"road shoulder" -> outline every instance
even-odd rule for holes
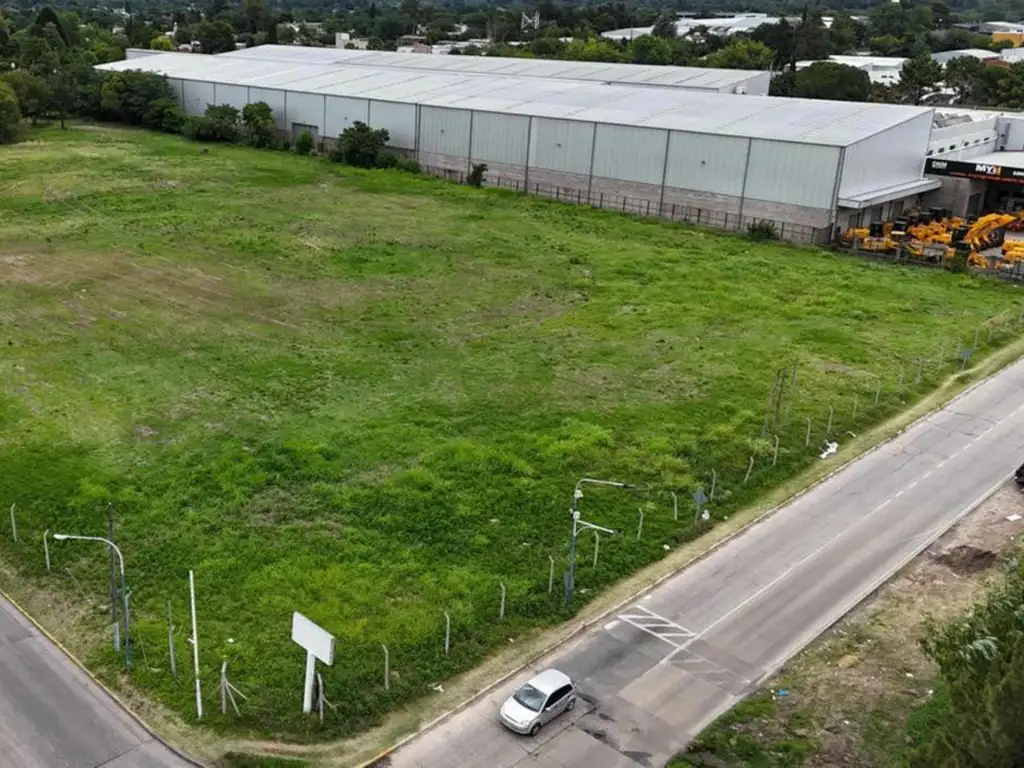
[[[928,706],[936,695],[936,671],[919,647],[928,617],[940,621],[963,612],[999,574],[999,564],[1024,534],[1024,498],[1012,484],[1002,488],[962,520],[869,599],[797,657],[759,691],[709,727],[671,768],[716,768],[862,765],[899,766],[918,738],[924,738]]]

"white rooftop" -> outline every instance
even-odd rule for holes
[[[607,82],[717,90],[745,83],[760,75],[758,71],[572,61],[486,56],[454,56],[279,45],[265,45],[219,54],[219,57],[243,58],[260,61],[300,62],[309,64],[366,66],[457,73],[499,75]]]
[[[580,81],[381,68],[365,66],[295,64],[222,55],[164,53],[160,55],[99,65],[98,69],[112,71],[140,70],[159,73],[173,79],[247,86],[395,102],[635,126],[646,126],[698,133],[747,137],[835,146],[847,146],[933,110],[921,107],[736,95],[662,87],[639,88]]]
[[[865,55],[831,55],[829,60],[836,63],[862,68],[901,68],[908,59],[901,57],[889,57]]]
[[[945,51],[931,54],[931,58],[938,63],[944,64],[953,59],[963,57],[972,57],[982,60],[998,58],[1000,54],[991,50],[981,49],[958,49],[960,50]]]
[[[777,24],[781,19],[761,13],[751,13],[725,17],[686,17],[678,19],[675,23],[677,35],[685,35],[700,27],[705,27],[714,34],[723,35],[729,35],[741,32],[748,32],[763,24]],[[651,34],[653,27],[637,27],[631,28],[611,30],[601,33],[602,37],[615,40],[632,39],[647,34]]]

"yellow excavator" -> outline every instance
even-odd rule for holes
[[[962,228],[952,234],[956,250],[967,254],[968,263],[974,266],[985,268],[989,265],[986,258],[981,255],[981,251],[1000,246],[1004,262],[1011,264],[1024,259],[1024,243],[1017,241],[1005,241],[1005,230],[1007,226],[1024,220],[1024,209],[1013,213],[994,213],[981,216],[966,230]]]

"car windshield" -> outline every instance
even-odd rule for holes
[[[540,712],[545,700],[545,695],[531,685],[527,683],[515,693],[513,698],[516,702],[530,710],[536,712]]]

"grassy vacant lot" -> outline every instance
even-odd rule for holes
[[[222,658],[234,683],[250,696],[239,717],[212,712],[208,721],[221,727],[310,738],[352,733],[529,630],[564,618],[557,581],[565,565],[571,490],[578,476],[610,477],[680,493],[684,509],[675,523],[666,495],[593,490],[583,503],[590,519],[628,533],[602,542],[595,569],[591,538],[581,540],[578,585],[582,600],[693,534],[691,491],[719,473],[714,515],[721,517],[816,459],[832,406],[835,434],[858,431],[926,390],[953,367],[954,345],[978,339],[987,348],[1010,338],[1019,318],[1013,288],[973,278],[893,267],[487,191],[391,172],[360,172],[286,154],[214,146],[207,154],[178,138],[99,128],[49,131],[0,153],[0,429],[0,507],[17,502],[20,542],[13,544],[0,521],[0,555],[64,593],[93,596],[96,626],[105,611],[103,549],[84,543],[53,544],[54,571],[45,575],[40,540],[43,530],[102,535],[113,502],[145,658],[133,679],[183,716],[192,717],[191,675],[186,641],[187,569],[196,569],[203,673],[210,711]],[[339,706],[320,728],[300,715],[303,653],[289,641],[291,611],[302,611],[338,636],[337,661],[324,674],[329,697]],[[780,410],[778,460],[760,428],[777,369],[798,358],[797,383]],[[168,674],[167,601],[174,600],[179,681]],[[89,662],[112,675],[114,655],[97,643]],[[381,642],[390,648],[392,681],[384,692]],[[452,654],[443,655],[444,610],[452,617]],[[547,594],[549,554],[558,558],[555,595]],[[499,583],[508,586],[507,617],[498,621]],[[642,539],[635,535],[639,505],[648,503]]]

